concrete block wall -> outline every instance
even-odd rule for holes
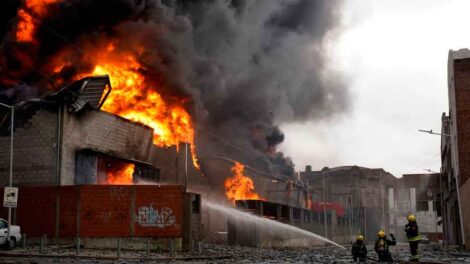
[[[125,119],[110,113],[96,110],[87,110],[86,112],[77,114],[64,113],[63,130],[63,134],[61,178],[61,185],[70,185],[74,184],[76,152],[85,149],[107,154],[117,158],[136,160],[147,162],[152,145],[153,135],[153,129],[144,125]]]
[[[13,186],[30,186],[53,185],[56,183],[56,164],[57,142],[57,113],[44,109],[38,109],[33,115],[22,127],[15,129],[14,134],[14,155]],[[2,136],[0,139],[0,186],[8,186],[10,155],[10,136]]]

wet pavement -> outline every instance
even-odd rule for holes
[[[30,264],[41,263],[347,263],[351,261],[350,248],[343,249],[335,247],[322,247],[294,249],[290,248],[274,249],[260,249],[244,247],[230,247],[221,245],[201,244],[201,252],[192,254],[186,253],[180,253],[172,257],[166,252],[150,252],[149,256],[145,252],[133,251],[122,251],[120,260],[116,260],[116,251],[110,250],[82,250],[80,257],[74,256],[75,252],[73,248],[56,248],[52,247],[46,248],[43,254],[38,254],[38,248],[31,248],[1,251],[0,263],[26,263]],[[421,262],[432,263],[470,263],[470,253],[462,252],[454,247],[444,247],[437,245],[420,245]],[[403,244],[392,248],[392,254],[397,263],[406,263],[409,257],[409,251],[407,245]],[[374,263],[376,255],[369,244],[369,263]],[[5,254],[15,254],[9,256]]]

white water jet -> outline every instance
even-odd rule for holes
[[[272,226],[272,227],[298,234],[309,238],[313,238],[333,245],[346,250],[346,248],[324,237],[309,231],[301,229],[297,227],[286,224],[273,220],[267,218],[263,218],[255,215],[231,208],[218,204],[208,201],[204,201],[204,205],[209,208],[218,211],[235,218],[245,221],[250,221]]]

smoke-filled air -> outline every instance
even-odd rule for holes
[[[150,126],[154,129],[154,143],[162,147],[177,145],[182,142],[193,143],[192,153],[196,168],[206,157],[222,155],[276,176],[291,177],[294,173],[293,162],[275,149],[285,138],[278,126],[282,123],[324,119],[341,113],[348,109],[348,90],[342,83],[342,76],[327,66],[325,45],[339,27],[339,1],[227,0],[223,1],[119,0],[108,1],[98,0],[27,0],[23,1],[3,0],[1,13],[0,98],[3,102],[12,103],[50,93],[69,83],[89,75],[110,75],[113,91],[102,109]]]

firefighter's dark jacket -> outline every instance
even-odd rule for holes
[[[379,253],[379,254],[387,252],[388,254],[389,250],[389,246],[395,246],[396,244],[396,239],[390,240],[386,238],[379,238],[375,243],[375,244],[374,248],[375,252]],[[380,250],[379,252],[379,248],[381,240],[384,242],[383,249],[384,247],[384,250]]]
[[[354,242],[352,246],[351,252],[353,256],[366,256],[367,254],[367,250],[366,246],[363,241],[357,240],[359,241]]]
[[[408,241],[412,242],[413,241],[419,241],[420,239],[419,229],[417,224],[416,221],[411,221],[405,226],[405,230],[408,240]]]

